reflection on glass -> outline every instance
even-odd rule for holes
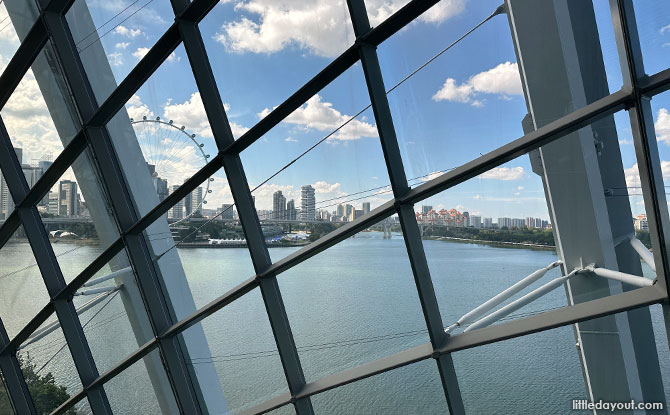
[[[8,392],[6,388],[4,377],[0,370],[0,413],[5,414],[15,414]]]
[[[417,414],[445,414],[449,413],[437,366],[434,360],[429,359],[406,366],[387,372],[313,396],[312,401],[316,413],[351,413]]]
[[[47,45],[37,57],[31,67],[26,73],[0,112],[29,187],[33,186],[44,174],[64,148],[74,137],[76,130],[72,120],[75,113],[69,111],[72,107],[69,103],[69,92],[63,90],[64,81],[59,72],[50,63],[55,57],[52,46]],[[46,197],[37,204],[42,208],[47,208],[49,199]]]
[[[18,352],[19,362],[38,413],[49,413],[80,390],[82,386],[63,333],[54,316],[52,316],[34,332],[31,337],[20,346]]]
[[[0,3],[0,57],[0,74],[4,71],[5,67],[18,48],[22,38],[23,40],[38,16],[37,4],[34,2],[18,0],[8,0]]]
[[[66,282],[70,282],[74,278],[101,253],[118,238],[118,230],[111,206],[103,188],[102,182],[89,154],[85,151],[74,162],[53,186],[37,207]]]
[[[195,326],[185,331],[181,338],[197,335],[198,330],[204,330],[209,346],[209,351],[201,350],[198,354],[190,355],[190,362],[194,371],[203,379],[211,373],[217,374],[228,410],[234,413],[248,409],[288,390],[283,370],[260,291],[257,288],[203,321],[201,326]]]
[[[146,0],[142,1],[124,0],[112,2],[103,2],[92,0],[76,0],[66,15],[72,35],[84,67],[92,82],[92,86],[98,102],[103,102],[111,92],[126,76],[149,50],[152,45],[160,38],[174,20],[172,8],[168,0]],[[176,61],[182,57],[172,54],[167,61]]]
[[[49,300],[49,296],[31,248],[22,226],[21,226],[0,250],[0,284],[2,288],[0,292],[0,314],[10,339],[15,336]]]
[[[548,414],[561,414],[570,412],[572,399],[586,399],[588,395],[585,386],[572,328],[568,326],[454,353],[453,358],[466,413],[500,413],[533,414],[541,407],[541,412]]]
[[[138,290],[134,274],[130,268],[124,251],[109,264],[104,267],[79,290],[73,300],[79,315],[84,332],[99,372],[103,373],[135,351],[141,345],[150,340],[153,336],[142,299]]]
[[[277,276],[306,377],[310,382],[324,376],[387,356],[428,341],[426,328],[402,234],[391,232],[391,238],[385,238],[381,224],[367,231],[361,232],[287,271]]]
[[[108,397],[113,413],[125,414],[136,413],[151,415],[158,415],[168,413],[177,413],[178,409],[172,391],[169,386],[165,387],[166,375],[161,365],[156,365],[155,362],[161,362],[159,351],[155,350],[143,359],[137,362],[120,374],[104,384],[104,389]],[[157,369],[149,373],[147,365]]]

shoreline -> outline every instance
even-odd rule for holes
[[[557,248],[552,245],[544,245],[528,243],[494,241],[490,241],[474,239],[451,237],[427,237],[426,240],[447,241],[461,243],[470,243],[488,245],[497,247],[522,249],[541,250],[554,250]]]

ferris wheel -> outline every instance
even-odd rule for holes
[[[179,185],[192,176],[205,165],[210,157],[203,149],[204,145],[196,139],[196,135],[187,131],[185,126],[176,126],[172,120],[164,121],[159,117],[153,118],[143,116],[141,120],[129,119],[132,125],[145,160],[149,166],[153,166],[153,179],[159,178],[168,182],[165,191],[175,185]],[[210,184],[215,179],[211,177],[202,184],[202,192],[190,206],[185,206],[181,215],[176,215],[175,220],[169,224],[173,226],[191,217],[198,211],[202,212],[203,205],[207,203],[206,196],[211,193]],[[160,190],[157,188],[160,198]]]

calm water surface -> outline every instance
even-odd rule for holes
[[[307,380],[310,381],[429,342],[402,235],[384,241],[378,232],[362,232],[279,276],[278,280]],[[566,414],[572,399],[585,397],[585,390],[571,326],[455,353],[453,358],[467,412],[474,414]],[[230,411],[237,412],[288,391],[260,293],[257,289],[202,322],[211,350],[211,356],[191,356],[193,367],[215,365]],[[423,241],[445,326],[529,273],[557,259],[553,252],[438,241]],[[317,414],[438,414],[447,412],[436,362],[428,360],[318,395],[312,398]],[[45,304],[48,297],[27,243],[12,243],[0,249],[0,274],[18,271],[1,279],[0,313],[11,338]],[[247,249],[182,249],[178,251],[198,308],[254,274]],[[119,295],[81,314],[81,320],[100,372],[106,371],[138,347]],[[143,361],[104,386],[115,412],[126,414],[152,414],[161,413]],[[40,369],[53,374],[73,394],[81,387],[60,329],[23,349]],[[100,253],[100,248],[57,242],[54,247],[68,282]],[[663,372],[670,373],[670,361],[659,308],[651,308]],[[565,305],[565,292],[560,289],[515,314],[520,316]],[[275,261],[293,252],[296,248],[274,248],[269,251]],[[552,270],[543,280],[559,276],[559,270]],[[272,413],[292,414],[292,408],[283,408]],[[78,297],[74,300],[78,306],[91,299]],[[84,403],[78,407],[83,414],[90,410]],[[670,396],[667,379],[665,395]]]

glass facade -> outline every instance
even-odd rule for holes
[[[313,5],[267,1],[167,0],[112,4],[91,0],[6,0],[0,3],[0,300],[0,413],[34,414],[185,413],[328,413],[567,413],[573,399],[658,403],[667,401],[669,241],[670,229],[666,192],[670,122],[667,107],[670,71],[660,54],[670,26],[646,24],[664,16],[664,7],[631,0],[593,2],[506,0],[503,5],[486,1],[466,13],[466,1],[320,1]],[[468,30],[451,29],[444,21],[457,17]],[[494,64],[480,59],[485,43]]]

